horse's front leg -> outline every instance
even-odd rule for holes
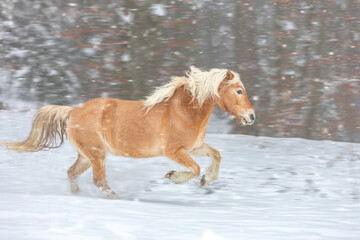
[[[203,186],[212,182],[218,179],[219,169],[221,160],[221,156],[218,150],[215,149],[206,144],[203,144],[203,146],[195,149],[189,153],[194,156],[207,156],[211,157],[212,161],[211,165],[209,167],[206,172],[202,177],[201,180],[200,185]]]
[[[200,175],[200,168],[198,164],[193,160],[188,152],[183,148],[179,148],[178,150],[174,151],[167,151],[165,152],[165,156],[166,156],[189,169],[191,171],[171,171],[166,174],[165,177],[170,179],[174,181],[176,183],[182,183],[186,182],[192,178],[196,177]]]

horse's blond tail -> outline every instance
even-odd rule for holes
[[[66,130],[67,120],[71,111],[73,108],[66,106],[46,106],[39,109],[35,116],[32,124],[32,128],[28,136],[24,141],[18,142],[7,142],[1,143],[6,146],[8,150],[19,152],[33,152],[40,151],[46,149],[51,149],[60,147],[64,140],[64,135],[66,135]]]

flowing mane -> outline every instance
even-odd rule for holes
[[[209,98],[213,99],[219,96],[218,89],[221,83],[225,79],[228,69],[212,69],[209,71],[203,71],[193,66],[190,68],[190,72],[187,72],[187,77],[173,77],[170,82],[162,86],[157,88],[152,95],[148,96],[143,104],[147,113],[155,105],[161,102],[168,101],[173,95],[176,89],[183,86],[190,92],[192,97],[198,101],[199,106],[202,106],[205,101]],[[239,74],[231,71],[234,76],[234,78],[227,83],[230,85],[240,82],[241,83],[240,79]]]

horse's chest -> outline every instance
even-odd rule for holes
[[[192,149],[195,149],[201,147],[204,143],[205,132],[201,132],[197,137],[192,147]]]

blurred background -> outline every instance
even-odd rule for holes
[[[209,133],[236,133],[277,137],[291,137],[360,142],[360,0],[232,0],[211,1],[203,0],[172,1],[158,0],[154,1],[138,0],[74,0],[70,1],[56,0],[0,0],[0,109],[11,109],[15,101],[32,102],[38,107],[48,104],[74,105],[96,97],[111,97],[133,100],[143,99],[157,87],[169,81],[171,76],[185,74],[191,64],[203,68],[226,68],[240,73],[243,82],[255,108],[257,117],[255,125],[247,127],[239,127],[217,108],[213,114],[209,128]]]

